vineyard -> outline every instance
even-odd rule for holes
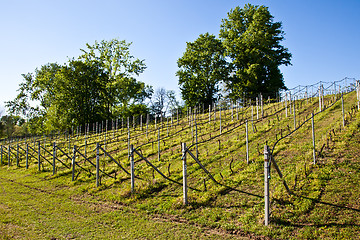
[[[345,79],[337,82],[327,83],[321,82],[311,86],[300,86],[285,92],[277,99],[264,99],[260,97],[245,102],[233,103],[222,102],[206,109],[200,106],[171,116],[150,120],[148,116],[136,116],[132,118],[111,120],[79,127],[63,133],[14,139],[4,139],[1,143],[1,167],[12,171],[23,169],[32,174],[41,174],[48,179],[61,179],[62,184],[80,188],[83,192],[104,200],[128,206],[153,214],[177,216],[191,223],[216,229],[223,229],[234,235],[248,233],[276,238],[294,238],[298,239],[315,238],[352,238],[360,233],[360,192],[357,185],[360,179],[360,163],[357,157],[359,153],[359,130],[360,122],[359,107],[360,93],[359,80]],[[264,180],[268,183],[268,212],[263,212],[267,201],[264,195]],[[269,162],[264,162],[264,149]],[[267,166],[269,172],[264,176]]]

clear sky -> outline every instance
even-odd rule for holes
[[[85,48],[86,43],[93,44],[95,40],[109,40],[113,38],[133,42],[130,51],[135,58],[144,59],[148,69],[137,79],[157,88],[164,87],[165,89],[178,91],[178,80],[175,74],[177,70],[177,59],[181,57],[186,47],[186,42],[192,42],[201,34],[208,32],[218,36],[221,20],[227,17],[227,13],[237,6],[243,7],[247,3],[267,6],[276,21],[282,21],[286,40],[281,43],[293,54],[292,66],[281,67],[287,87],[291,88],[300,84],[305,85],[323,81],[334,81],[349,77],[360,78],[360,0],[247,0],[176,0],[100,0],[0,0],[0,107],[4,107],[4,101],[12,100],[17,94],[18,85],[22,80],[21,74],[31,72],[49,62],[64,64],[67,60],[80,55],[80,48]]]

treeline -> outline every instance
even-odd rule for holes
[[[286,90],[282,73],[279,68],[280,65],[289,65],[292,56],[287,49],[280,44],[285,34],[282,28],[281,22],[275,22],[267,7],[263,6],[255,6],[247,3],[244,8],[237,7],[229,12],[227,18],[222,20],[219,32],[219,38],[209,33],[202,34],[193,42],[188,42],[186,50],[182,57],[177,61],[179,69],[177,75],[179,78],[179,85],[182,96],[186,104],[190,106],[194,106],[200,104],[209,105],[224,97],[233,101],[242,101],[246,99],[254,99],[261,94],[265,98],[275,99],[278,95],[280,90]]]
[[[7,112],[11,114],[6,121],[1,121],[3,127],[11,122],[16,126],[21,127],[19,132],[34,134],[68,129],[72,127],[107,120],[147,114],[158,116],[175,109],[197,106],[207,109],[209,105],[215,103],[224,98],[234,102],[260,96],[275,99],[281,89],[286,89],[279,66],[290,64],[291,54],[280,43],[284,38],[281,22],[273,22],[273,17],[265,6],[255,6],[248,4],[243,8],[237,7],[229,12],[227,19],[223,19],[220,28],[219,38],[208,33],[202,34],[193,42],[188,42],[184,55],[177,60],[179,69],[176,74],[179,79],[179,86],[182,98],[186,104],[181,107],[175,97],[175,93],[161,88],[154,91],[153,87],[135,79],[146,69],[145,61],[136,58],[130,54],[129,48],[131,43],[115,39],[108,41],[95,41],[94,45],[86,44],[86,48],[81,50],[82,54],[76,58],[70,59],[65,64],[51,63],[42,66],[33,73],[23,74],[23,81],[18,89],[19,93],[15,99],[6,103]],[[23,116],[21,121],[9,120],[15,116]],[[10,130],[6,132],[3,130],[0,134],[9,136]]]
[[[169,105],[174,108],[178,105],[173,92],[160,89],[154,92],[153,87],[135,79],[146,69],[144,61],[134,58],[129,52],[130,43],[113,39],[114,40],[97,42],[93,45],[86,44],[87,49],[81,49],[82,53],[77,59],[73,58],[63,65],[56,63],[49,63],[42,66],[33,73],[23,74],[23,81],[18,89],[19,93],[15,99],[6,103],[7,111],[12,115],[21,115],[27,120],[18,124],[13,121],[14,125],[22,126],[22,133],[38,134],[38,133],[69,129],[74,126],[84,125],[89,123],[100,122],[104,120],[150,113],[154,115],[164,114],[164,108]],[[12,131],[3,132],[3,135],[10,136]]]

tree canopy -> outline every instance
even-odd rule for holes
[[[291,55],[287,48],[283,47],[280,43],[284,38],[284,33],[282,29],[282,22],[273,22],[273,17],[266,6],[255,6],[248,3],[243,9],[237,7],[228,13],[228,18],[222,20],[220,32],[220,37],[226,50],[226,55],[230,61],[229,70],[233,72],[232,76],[225,80],[226,89],[229,93],[229,97],[235,99],[246,97],[254,97],[261,93],[266,96],[274,97],[280,89],[286,89],[283,79],[283,76],[279,68],[280,65],[290,65]]]
[[[182,57],[178,59],[178,65],[179,69],[176,74],[179,78],[179,85],[182,96],[185,102],[189,106],[194,106],[198,104],[203,104],[206,106],[211,105],[213,101],[215,101],[218,95],[220,81],[225,80],[227,76],[227,64],[224,57],[224,49],[220,40],[219,40],[213,35],[206,33],[207,34],[202,34],[193,42],[188,42],[186,50]]]
[[[32,132],[49,131],[68,128],[74,126],[138,113],[147,112],[148,108],[143,104],[146,98],[150,98],[153,92],[152,88],[137,80],[133,77],[141,73],[145,68],[143,61],[133,59],[129,52],[129,45],[124,41],[113,40],[107,41],[96,42],[94,46],[87,45],[89,52],[83,50],[84,54],[80,56],[78,60],[72,59],[62,66],[56,63],[50,63],[42,66],[33,73],[23,74],[24,79],[19,88],[19,93],[15,99],[6,103],[8,110],[11,114],[21,114],[27,118]]]

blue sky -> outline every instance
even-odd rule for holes
[[[52,0],[40,1],[0,0],[0,107],[4,106],[4,101],[12,100],[17,94],[18,85],[22,80],[21,73],[34,72],[35,68],[50,62],[65,63],[68,58],[80,56],[80,48],[84,48],[86,43],[93,44],[95,40],[108,40],[115,38],[133,43],[130,49],[132,55],[140,59],[145,59],[147,69],[138,79],[156,88],[163,87],[169,90],[178,90],[178,80],[174,73],[178,70],[176,62],[186,49],[186,42],[192,42],[201,34],[208,32],[218,36],[221,20],[227,17],[227,13],[237,6],[243,7],[247,3],[267,6],[276,21],[282,21],[286,40],[282,43],[293,54],[292,66],[281,67],[287,87],[310,84],[320,81],[334,81],[349,77],[360,79],[360,0],[342,0],[336,1],[326,0],[292,0],[245,1],[223,0],[183,0],[179,1],[159,0],[120,0],[116,1],[104,0],[99,1],[81,0]]]

